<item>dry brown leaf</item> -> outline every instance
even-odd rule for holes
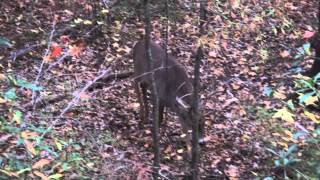
[[[88,94],[84,92],[82,92],[82,94],[81,92],[79,96],[81,100],[87,100],[91,98],[92,97]]]
[[[219,129],[226,129],[228,127],[223,124],[216,124],[215,123],[214,128]]]
[[[23,139],[27,139],[38,136],[38,133],[33,131],[23,131],[22,133],[21,131],[21,136]]]
[[[224,104],[223,103],[222,108],[224,108],[228,107],[231,103],[240,101],[236,98],[234,96],[233,98],[226,100]]]
[[[6,100],[0,97],[0,104],[3,104],[7,102]]]
[[[289,57],[290,54],[289,51],[285,51],[287,50],[280,52],[280,56],[283,58]]]
[[[229,0],[230,3],[232,8],[234,9],[239,8],[240,4],[240,0]]]
[[[43,59],[44,62],[47,63],[51,62],[53,59],[53,57],[52,59],[50,55],[46,55],[48,56],[44,56]]]
[[[224,171],[229,177],[230,180],[237,180],[239,175],[239,172],[238,167],[234,166],[235,165],[230,165],[227,170]]]
[[[39,169],[43,168],[43,167],[51,162],[51,160],[47,159],[43,158],[45,159],[41,159],[37,162],[33,164],[32,168],[35,169]]]
[[[37,152],[33,146],[33,143],[26,139],[24,141],[25,146],[29,152],[30,152],[34,155],[38,154],[37,153]]]

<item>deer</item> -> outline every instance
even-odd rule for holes
[[[187,135],[185,140],[190,139],[188,131],[192,129],[194,112],[191,108],[193,91],[192,80],[188,76],[184,66],[177,61],[176,58],[169,54],[159,45],[152,41],[150,41],[149,45],[151,52],[151,58],[153,62],[153,66],[149,70],[147,66],[147,58],[146,56],[145,41],[140,39],[135,45],[133,49],[133,54],[134,70],[133,74],[134,80],[134,85],[140,107],[140,117],[142,122],[147,122],[149,111],[147,99],[147,91],[152,88],[152,79],[154,79],[156,87],[157,94],[159,101],[159,119],[160,125],[163,119],[164,108],[167,108],[178,115],[182,128],[183,133]],[[200,115],[199,122],[199,144],[203,145],[205,142],[203,138],[204,132],[204,124],[201,113]],[[154,78],[151,78],[153,74]]]

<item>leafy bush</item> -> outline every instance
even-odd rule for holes
[[[79,145],[73,139],[65,140],[56,133],[51,128],[41,124],[42,123],[36,125],[32,122],[25,120],[24,113],[19,110],[19,98],[16,92],[16,88],[24,88],[36,91],[42,90],[42,88],[26,81],[14,78],[11,76],[7,76],[10,86],[7,91],[0,94],[0,109],[4,109],[0,116],[0,147],[1,151],[0,162],[0,179],[17,178],[32,178],[39,177],[42,179],[58,179],[64,176],[70,170],[79,168],[79,162],[83,161],[82,155],[76,151]]]
[[[281,150],[268,149],[268,151],[272,152],[276,157],[274,164],[277,171],[284,179],[320,179],[320,126],[319,128],[320,119],[318,115],[310,111],[308,107],[312,106],[313,107],[319,108],[319,102],[320,94],[318,89],[320,81],[320,73],[313,78],[309,78],[301,75],[296,76],[297,80],[295,82],[295,91],[298,96],[298,102],[299,108],[295,108],[294,103],[294,99],[287,102],[286,106],[276,112],[273,117],[276,118],[280,118],[290,123],[295,126],[295,133],[291,134],[289,130],[294,128],[282,127],[282,131],[289,136],[286,143],[290,145],[284,144]],[[295,122],[294,118],[298,117],[302,119],[308,119],[301,122]],[[282,139],[286,139],[286,137],[281,137]]]

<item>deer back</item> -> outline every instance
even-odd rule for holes
[[[186,106],[191,106],[191,94],[193,89],[192,84],[190,80],[187,75],[186,71],[182,65],[175,60],[175,58],[168,54],[168,58],[166,61],[166,54],[164,50],[157,44],[153,42],[150,42],[150,47],[152,56],[153,66],[149,72],[147,65],[147,61],[144,41],[139,41],[135,46],[133,50],[134,67],[134,71],[136,82],[142,83],[150,87],[151,85],[151,77],[152,73],[150,71],[154,71],[154,79],[155,79],[158,97],[160,101],[163,105],[174,109],[177,104],[182,102]],[[176,102],[177,98],[179,99],[178,102]],[[172,110],[175,111],[175,109]]]

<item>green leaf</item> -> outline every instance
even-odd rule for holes
[[[289,159],[285,158],[284,157],[283,162],[284,166],[286,166],[290,163]]]
[[[303,48],[306,53],[306,54],[310,55],[311,54],[310,49],[310,43],[305,43],[303,46]]]
[[[72,161],[76,161],[83,160],[83,159],[79,153],[72,153],[70,157],[70,163]]]
[[[62,149],[62,145],[57,138],[56,140],[55,138],[55,142],[57,149],[61,151]]]
[[[298,84],[299,82],[302,86],[303,87],[311,89],[313,88],[313,83],[309,81],[301,79],[299,81],[298,79]]]
[[[0,46],[5,46],[12,47],[12,45],[9,41],[8,39],[1,37],[0,38]]]
[[[17,143],[18,147],[20,145],[23,145],[24,144],[24,140],[21,138],[19,138],[16,143]]]
[[[279,118],[288,122],[289,123],[293,124],[294,122],[294,118],[293,120],[294,114],[292,114],[292,113],[288,111],[288,109],[284,107],[284,108],[278,110],[273,116],[273,118]]]
[[[294,133],[293,138],[296,139],[300,138],[302,136],[308,135],[306,134],[308,133],[301,131],[297,131],[299,132]]]
[[[58,173],[56,174],[51,175],[47,178],[50,179],[59,179],[65,175]]]
[[[14,112],[13,119],[12,120],[16,122],[18,124],[20,124],[22,119],[22,112],[18,110]]]
[[[16,172],[18,175],[28,171],[31,171],[31,168],[25,168],[23,169],[22,169]]]
[[[308,93],[307,93],[299,97],[299,103],[302,104],[304,103],[311,97],[316,93],[314,92],[310,92]]]
[[[313,81],[316,82],[320,79],[320,73],[318,73],[315,77],[314,75]]]
[[[43,133],[47,130],[45,128],[37,127],[36,127],[32,125],[30,126],[32,127],[28,128],[28,129],[41,133]]]
[[[65,171],[69,170],[71,168],[68,163],[63,163],[62,166],[62,170]]]
[[[291,154],[292,153],[297,150],[297,146],[295,145],[296,144],[292,145],[288,148],[287,155]]]
[[[43,88],[32,83],[30,83],[24,80],[20,79],[19,78],[16,82],[16,85],[22,87],[33,90],[34,91],[39,91],[43,89]]]
[[[11,88],[11,89],[4,93],[4,98],[8,100],[12,100],[12,101],[16,99],[17,98],[15,90],[16,92],[16,89],[15,88]]]
[[[295,109],[293,101],[290,99],[291,100],[287,101],[287,104],[290,109],[293,110]]]
[[[10,86],[15,85],[16,85],[16,80],[12,75],[8,75],[7,78],[8,81]]]

